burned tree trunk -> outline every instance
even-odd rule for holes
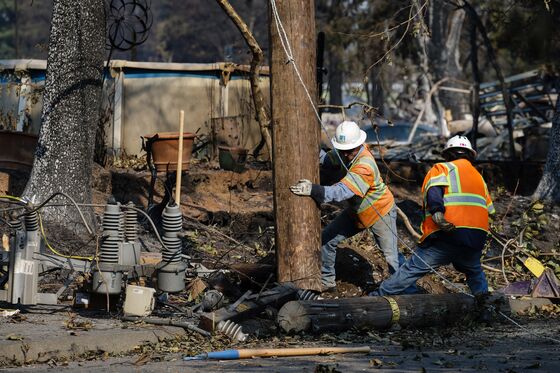
[[[549,149],[543,175],[533,196],[535,200],[551,201],[556,203],[560,202],[560,96],[557,98],[555,112],[552,122],[552,126],[550,130],[549,143]]]
[[[276,230],[276,249],[278,278],[278,282],[292,282],[301,288],[320,290],[320,220],[319,211],[315,203],[311,198],[299,197],[290,192],[289,186],[304,178],[319,183],[318,153],[319,145],[319,128],[313,107],[294,68],[296,65],[313,101],[316,100],[316,77],[314,1],[276,0],[276,8],[283,28],[276,19],[271,21],[270,30],[271,52],[271,83],[274,168],[274,199]],[[279,31],[285,30],[287,40],[281,41]],[[284,47],[288,48],[285,41],[289,43],[288,55],[292,50],[293,56],[287,56]]]
[[[418,53],[422,75],[420,79],[421,90],[425,95],[426,104],[425,117],[428,122],[437,122],[442,135],[449,136],[449,131],[445,123],[445,109],[449,110],[453,120],[460,119],[468,108],[468,97],[455,92],[443,91],[436,91],[431,97],[426,94],[438,83],[445,80],[448,86],[457,86],[457,80],[462,78],[463,72],[459,59],[459,44],[466,11],[457,9],[443,0],[434,0],[429,3],[421,24],[423,29],[417,34],[416,38],[419,44]],[[414,6],[420,14],[424,5],[418,1],[414,1]]]
[[[471,107],[473,118],[473,124],[471,134],[471,143],[475,152],[477,149],[477,142],[479,118],[481,109],[480,108],[480,87],[481,79],[478,64],[477,26],[476,21],[470,16],[470,46],[471,44],[470,59],[473,79],[474,81],[471,98]]]
[[[498,63],[496,53],[487,33],[486,28],[475,9],[468,1],[464,0],[462,7],[467,11],[471,21],[475,23],[478,30],[483,39],[484,44],[486,48],[487,56],[496,74],[497,78],[500,83],[502,95],[506,112],[510,156],[512,160],[516,158],[513,133],[513,106],[507,85],[506,84],[502,71]]]
[[[454,9],[443,1],[437,0],[430,3],[430,29],[432,33],[430,42],[428,45],[428,55],[430,59],[430,67],[434,73],[435,82],[447,78],[448,80],[445,85],[457,88],[466,88],[457,84],[456,79],[461,79],[463,74],[460,59],[459,44],[461,37],[462,29],[465,17],[465,11],[461,9]],[[450,111],[453,120],[462,119],[462,115],[468,110],[468,96],[463,94],[443,90],[436,93],[435,97],[439,99],[444,108]]]
[[[91,180],[96,126],[99,114],[105,45],[105,29],[104,2],[100,0],[81,1],[71,0],[55,0],[53,6],[45,88],[43,99],[42,122],[32,173],[24,193],[27,198],[35,197],[35,201],[43,201],[56,192],[65,192],[78,202],[92,203]],[[46,220],[57,222],[79,222],[74,206],[44,209],[43,215]]]
[[[329,85],[329,105],[343,105],[343,94],[342,90],[343,80],[343,71],[341,59],[340,54],[340,49],[343,47],[331,47],[329,59],[329,71],[328,75]]]

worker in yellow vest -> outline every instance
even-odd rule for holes
[[[422,224],[422,233],[418,249],[391,277],[381,283],[379,289],[369,295],[389,295],[400,294],[414,285],[417,280],[434,269],[442,265],[453,264],[455,269],[465,274],[468,286],[474,295],[488,293],[488,285],[480,260],[489,229],[489,215],[495,212],[486,184],[481,175],[472,165],[476,155],[469,140],[464,136],[457,135],[448,140],[442,154],[446,162],[436,164],[430,169],[423,182],[422,189],[424,218]]]
[[[381,176],[373,156],[365,144],[366,134],[355,122],[344,121],[336,129],[335,137],[331,140],[335,150],[327,153],[321,150],[320,159],[322,171],[326,171],[340,181],[330,185],[319,185],[305,179],[290,187],[294,194],[302,196],[312,196],[318,203],[349,200],[350,206],[344,210],[329,224],[322,230],[322,279],[323,291],[336,291],[335,274],[336,251],[338,243],[366,229],[371,231],[388,264],[390,273],[394,273],[400,264],[404,262],[404,257],[398,251],[396,232],[396,209],[393,196]],[[345,166],[341,165],[340,160],[344,162]]]

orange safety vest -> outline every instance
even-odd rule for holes
[[[489,228],[488,214],[493,214],[495,210],[486,185],[481,175],[467,159],[459,159],[451,162],[438,163],[433,166],[425,177],[422,187],[424,217],[421,227],[422,235],[420,242],[424,241],[429,235],[439,230],[432,218],[427,205],[427,194],[429,187],[440,186],[444,187],[444,203],[445,209],[444,216],[447,221],[453,224],[458,228],[464,228],[479,229],[488,232]]]
[[[364,148],[353,161],[345,177],[340,181],[356,195],[350,199],[350,205],[356,214],[357,220],[357,226],[360,228],[366,228],[370,227],[377,222],[379,218],[387,214],[394,205],[394,199],[392,194],[389,189],[383,181],[373,156],[365,144]]]

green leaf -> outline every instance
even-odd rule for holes
[[[538,211],[542,211],[544,209],[544,205],[538,202],[536,202],[532,207],[533,210]]]

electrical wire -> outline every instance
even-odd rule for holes
[[[49,201],[57,195],[62,195],[69,199],[72,203],[78,210],[89,233],[93,236],[93,233],[89,227],[82,212],[80,208],[74,200],[67,194],[62,192],[58,192],[53,194],[49,197],[41,204],[31,209],[27,209],[25,213],[18,215],[17,218],[32,214],[33,212],[37,212],[38,219],[40,230],[42,236],[46,246],[50,251],[59,256],[66,258],[84,260],[92,261],[94,258],[93,256],[89,257],[63,254],[58,251],[51,246],[46,236],[41,216],[39,210],[45,206]],[[0,199],[8,199],[20,202],[28,205],[28,201],[23,198],[18,197],[9,195],[1,195]]]
[[[147,213],[142,210],[138,208],[124,205],[121,205],[121,207],[131,209],[135,211],[139,212],[145,216],[148,220],[158,240],[164,249],[169,250],[165,244],[163,242],[155,225],[155,224],[151,218]]]
[[[333,145],[332,140],[329,135],[312,98],[299,71],[293,55],[287,34],[283,25],[276,6],[276,0],[269,0],[271,5],[272,14],[282,47],[287,58],[287,64],[291,64],[301,85],[305,92],[309,102],[313,109],[322,129],[325,133],[339,160],[350,176],[356,181],[354,175],[348,171],[348,168],[342,159],[339,153]],[[474,299],[474,295],[466,292],[437,271],[434,267],[429,264],[419,255],[407,245],[389,225],[380,217],[382,217],[378,210],[372,205],[375,212],[387,227],[400,242],[406,247],[421,261],[429,268],[431,272],[439,277],[446,283],[450,285],[461,293]],[[538,336],[560,343],[560,340],[550,337],[539,335],[522,326],[501,311],[497,310],[494,306],[490,306],[490,308],[515,325],[525,330],[534,335]]]
[[[0,195],[0,201],[2,202],[15,204],[13,203],[19,203],[24,204],[24,202],[18,197],[7,195]],[[18,206],[20,207],[16,207],[5,209],[0,209],[0,212],[5,212],[17,210],[25,208],[24,206]],[[8,220],[1,218],[0,217],[0,221],[8,226],[8,227],[13,228],[13,224],[11,224]],[[10,201],[5,201],[2,199],[7,199]]]
[[[0,195],[0,200],[3,199],[7,199],[19,202],[24,204],[27,202],[22,199],[22,198],[14,196],[8,195]]]
[[[40,213],[38,213],[38,220],[41,234],[47,248],[56,255],[59,256],[66,258],[82,260],[92,261],[96,258],[94,256],[84,257],[86,256],[67,255],[59,252],[52,247],[49,242],[46,236],[43,225],[42,220]]]
[[[89,226],[85,217],[81,209],[74,199],[69,195],[63,192],[55,192],[48,197],[45,201],[38,205],[33,205],[33,207],[29,209],[24,213],[19,215],[18,218],[32,213],[39,210],[55,197],[60,195],[70,200],[73,206],[75,206],[82,220],[85,227],[90,235],[94,236],[93,230]],[[29,201],[18,197],[10,196],[8,197],[19,199],[20,201],[28,203]]]
[[[155,224],[149,215],[141,209],[136,207],[132,207],[125,205],[121,205],[121,208],[134,210],[142,214],[149,222],[157,238],[159,243],[161,244],[163,248],[168,249],[163,242]],[[45,204],[40,208],[53,207],[68,206],[75,205],[73,206],[92,207],[105,207],[105,204],[88,204],[84,203],[68,204],[58,203],[60,204]]]

